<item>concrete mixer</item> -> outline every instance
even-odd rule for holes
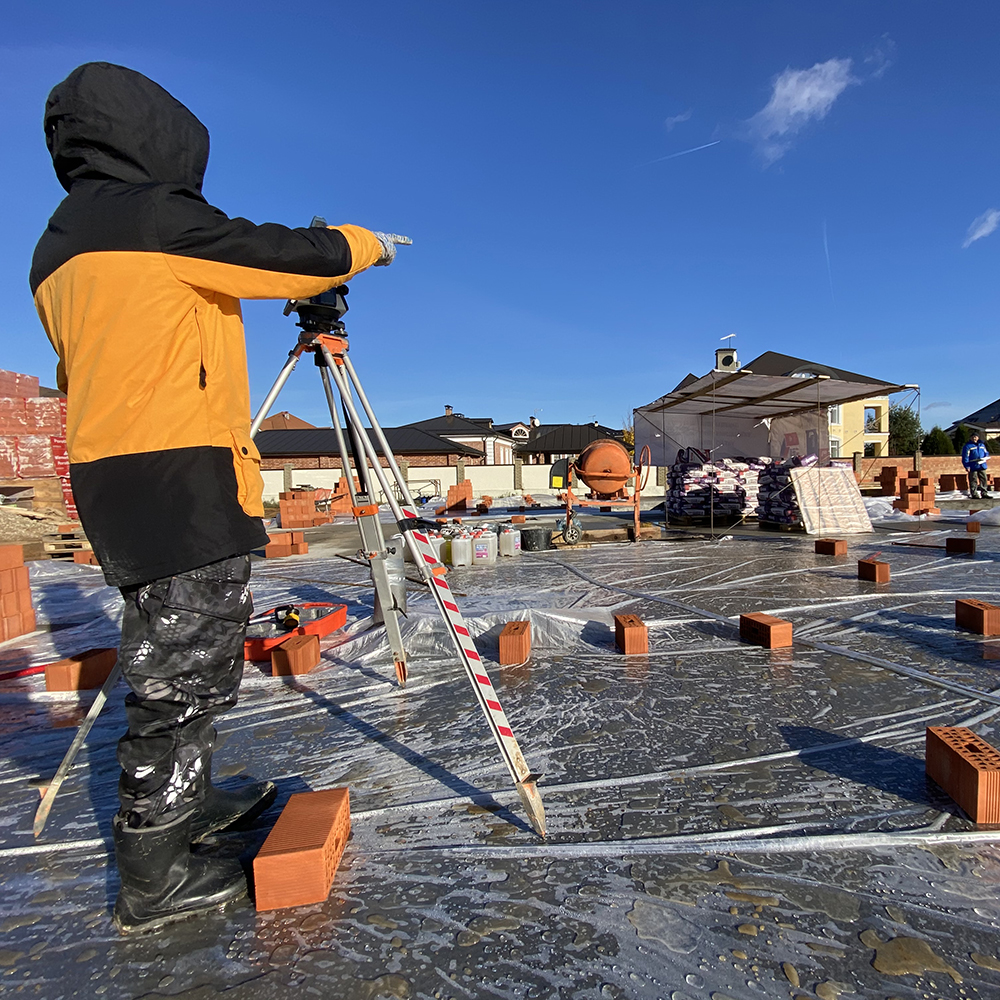
[[[566,516],[562,534],[568,544],[576,544],[582,537],[582,530],[574,518],[573,506],[596,507],[608,510],[618,507],[631,506],[634,511],[634,540],[639,541],[639,506],[641,490],[645,487],[644,468],[648,479],[650,456],[648,445],[640,453],[638,461],[634,466],[623,444],[616,440],[607,438],[594,441],[587,445],[571,465],[567,459],[553,466],[550,482],[553,487],[560,488],[565,484],[565,492],[559,495],[559,500],[566,504]],[[591,490],[585,498],[577,497],[573,492],[571,471]],[[634,476],[634,493],[630,496],[627,488],[628,480]]]

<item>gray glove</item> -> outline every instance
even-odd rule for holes
[[[373,266],[386,266],[392,263],[396,254],[396,245],[412,245],[412,239],[408,237],[395,234],[390,234],[374,231],[374,235],[379,241],[382,247],[383,252],[381,257],[375,262]]]

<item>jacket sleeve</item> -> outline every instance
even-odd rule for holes
[[[184,283],[239,298],[257,299],[310,297],[346,281],[376,262],[382,254],[382,246],[371,231],[355,226],[289,228],[275,224],[256,225],[243,218],[230,219],[188,188],[168,188],[157,202],[156,219],[159,246],[174,275]]]

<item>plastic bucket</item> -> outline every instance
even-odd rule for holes
[[[521,551],[541,551],[551,549],[552,528],[539,526],[521,527]]]

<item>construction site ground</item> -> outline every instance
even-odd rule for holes
[[[202,850],[240,855],[247,867],[292,792],[349,786],[354,830],[325,904],[259,913],[248,903],[148,935],[121,939],[109,920],[119,881],[111,858],[110,819],[117,806],[115,745],[124,728],[121,684],[96,724],[37,843],[30,832],[39,794],[30,779],[54,773],[92,696],[46,694],[39,676],[0,683],[0,867],[0,993],[10,996],[267,1000],[278,998],[651,998],[731,1000],[760,997],[996,998],[1000,988],[1000,831],[978,829],[923,772],[926,725],[966,725],[998,745],[1000,640],[955,630],[954,601],[963,597],[997,600],[1000,528],[983,525],[975,558],[947,557],[941,545],[958,524],[924,525],[918,536],[897,524],[851,539],[847,558],[818,557],[804,534],[671,532],[662,540],[531,553],[449,575],[529,765],[540,774],[549,832],[545,842],[532,833],[428,593],[413,585],[403,636],[411,655],[409,684],[399,689],[382,629],[371,629],[372,596],[366,568],[340,557],[357,549],[356,535],[336,525],[310,532],[309,556],[255,561],[253,587],[258,609],[294,601],[343,601],[349,626],[323,642],[323,664],[307,676],[273,680],[260,665],[247,664],[239,705],[221,720],[215,777],[225,786],[252,774],[277,780],[279,799],[252,830],[214,837]],[[95,567],[40,560],[30,565],[40,633],[0,646],[0,672],[43,663],[92,647],[116,645],[120,600]],[[795,646],[771,651],[739,642],[738,615],[758,610],[793,621]],[[507,620],[532,623],[532,658],[517,668],[496,665],[498,634]],[[649,628],[649,655],[625,657],[614,648],[613,614],[638,614]],[[890,584],[858,581],[855,561],[877,552],[892,565]]]

